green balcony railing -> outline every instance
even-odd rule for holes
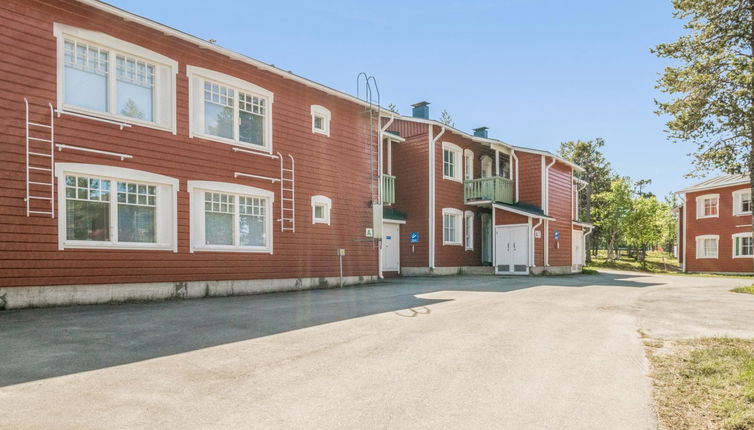
[[[384,205],[389,205],[395,203],[395,177],[387,174],[383,174],[382,186],[383,192],[382,196],[383,196],[382,200]]]
[[[482,201],[486,200],[511,204],[513,203],[513,181],[509,179],[501,177],[488,177],[484,178],[472,179],[464,181],[464,198],[466,203],[474,201]]]

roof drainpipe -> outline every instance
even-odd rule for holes
[[[433,138],[433,125],[429,124],[429,129],[429,205],[428,203],[429,211],[429,267],[432,271],[435,267],[435,197],[435,147],[436,143],[445,132],[447,127],[442,126],[440,133]]]
[[[511,155],[514,161],[515,177],[515,199],[514,203],[518,203],[519,201],[519,162],[518,158],[515,153],[515,150],[511,150]]]
[[[378,201],[381,206],[383,202],[383,182],[384,180],[383,175],[384,170],[383,163],[384,163],[383,156],[383,137],[384,133],[394,121],[395,117],[391,116],[385,125],[379,127],[378,138],[378,163],[379,169],[378,182]],[[383,248],[382,238],[378,238],[380,243],[378,255],[378,279],[384,279],[383,273],[383,269],[382,246]]]
[[[533,226],[531,233],[532,237],[532,243],[533,245],[531,251],[532,254],[531,259],[532,263],[532,267],[536,267],[535,251],[536,237],[535,233],[537,228],[542,225],[543,219],[541,218],[540,217],[537,224]]]
[[[544,174],[544,213],[549,217],[549,170],[555,163],[557,159],[553,158],[552,162],[545,167]],[[549,267],[549,220],[545,220],[544,251],[544,267]]]

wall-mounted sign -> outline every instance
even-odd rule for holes
[[[417,232],[411,232],[409,235],[410,243],[419,243],[419,233]]]
[[[536,230],[534,234],[535,234],[535,238],[538,239],[542,237],[542,232],[540,230]]]
[[[559,240],[559,232],[560,231],[556,230],[554,232],[554,238],[556,241]]]
[[[368,237],[374,237],[374,233],[372,228],[366,228],[365,232],[365,236]]]

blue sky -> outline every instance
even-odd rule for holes
[[[606,140],[605,154],[619,174],[653,180],[650,190],[661,196],[697,181],[682,178],[692,168],[688,155],[694,145],[669,143],[663,131],[665,119],[655,115],[654,98],[666,98],[653,87],[666,62],[648,51],[658,43],[675,40],[682,32],[682,22],[673,18],[670,0],[596,1],[525,0],[475,1],[438,0],[431,2],[381,0],[377,2],[336,0],[324,2],[204,0],[110,0],[111,4],[206,39],[216,39],[218,44],[348,93],[355,93],[357,73],[364,71],[377,77],[384,105],[395,103],[402,114],[410,114],[410,104],[424,100],[431,102],[430,115],[437,119],[444,108],[454,117],[456,127],[467,131],[482,125],[490,127],[490,136],[514,144],[556,151],[561,141],[601,137]]]

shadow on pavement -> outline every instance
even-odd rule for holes
[[[399,278],[384,281],[375,285],[246,296],[117,305],[102,305],[8,311],[0,312],[0,386],[4,386],[103,368],[261,337],[298,329],[386,312],[393,312],[399,317],[411,317],[431,312],[429,305],[449,300],[420,298],[416,295],[442,291],[507,292],[542,286],[571,287],[601,286],[616,287],[645,287],[659,284],[642,282],[643,274],[608,274],[552,277],[504,277],[482,276]]]

